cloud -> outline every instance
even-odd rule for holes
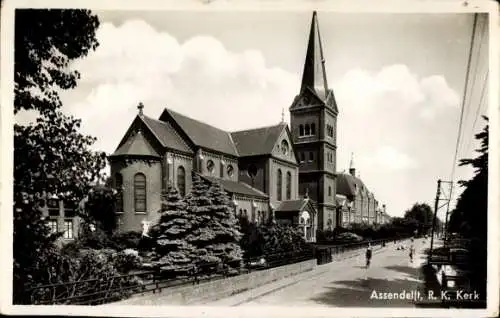
[[[224,129],[235,130],[254,127],[256,123],[248,118],[258,119],[260,125],[271,125],[280,121],[282,109],[288,109],[298,89],[298,81],[296,76],[280,68],[268,67],[261,52],[257,50],[248,50],[241,52],[232,52],[226,49],[222,43],[213,37],[201,35],[193,37],[180,44],[176,38],[165,32],[159,32],[143,21],[134,20],[117,27],[109,23],[103,23],[96,34],[101,45],[96,51],[74,65],[83,75],[78,89],[66,96],[65,102],[68,111],[83,119],[82,127],[86,132],[99,137],[96,148],[112,152],[135,115],[137,102],[142,101],[145,105],[145,114],[156,118],[166,106],[195,118]],[[121,118],[112,122],[113,130],[109,130],[110,118]]]
[[[418,167],[417,161],[406,154],[401,152],[393,147],[389,146],[383,146],[376,151],[373,155],[366,155],[360,158],[360,163],[364,168],[375,169],[398,170],[413,169]]]
[[[348,72],[336,85],[337,97],[340,104],[348,105],[353,111],[360,112],[383,110],[389,108],[393,110],[399,108],[426,119],[431,119],[448,107],[457,107],[459,103],[459,98],[456,92],[449,87],[444,77],[440,75],[436,75],[420,78],[409,70],[406,65],[396,64],[382,68],[379,72],[375,73],[359,69],[354,69]]]

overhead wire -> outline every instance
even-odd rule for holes
[[[452,165],[451,175],[449,180],[451,184],[449,194],[449,198],[448,202],[445,217],[445,221],[447,225],[450,205],[453,195],[454,183],[455,171],[457,164],[457,160],[458,152],[461,140],[463,124],[464,111],[468,94],[469,83],[469,79],[471,71],[471,63],[473,52],[474,44],[476,35],[476,31],[478,16],[477,12],[474,15],[470,46],[466,71],[465,78],[464,89],[462,99],[459,123],[454,155]]]

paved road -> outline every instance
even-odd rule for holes
[[[395,246],[391,243],[381,250],[375,251],[372,260],[372,264],[368,270],[364,267],[364,254],[328,264],[319,266],[313,271],[262,286],[257,289],[204,305],[229,306],[256,306],[260,305],[334,307],[414,307],[413,300],[376,299],[372,293],[394,293],[420,291],[423,298],[423,279],[420,268],[424,261],[424,249],[429,247],[429,241],[417,240],[415,244],[416,252],[414,263],[410,262],[407,250],[396,250]]]

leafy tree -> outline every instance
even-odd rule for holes
[[[98,229],[100,229],[109,236],[111,236],[117,225],[117,220],[115,206],[117,191],[111,188],[100,186],[96,186],[89,190],[89,193],[83,202],[82,211],[78,214],[89,224],[95,224]]]
[[[14,302],[26,302],[26,285],[33,282],[42,283],[53,282],[55,278],[64,276],[64,270],[67,264],[54,244],[58,236],[52,235],[40,212],[41,200],[49,196],[55,196],[64,200],[69,204],[78,202],[88,193],[93,183],[100,179],[102,169],[105,167],[105,155],[94,153],[88,149],[96,139],[78,133],[81,121],[58,111],[61,106],[58,90],[74,88],[79,77],[78,71],[68,71],[69,62],[82,57],[97,47],[95,31],[98,26],[98,17],[85,10],[16,10],[15,22],[14,65],[15,94],[14,99],[14,113],[23,110],[38,110],[39,116],[35,122],[26,126],[14,124]]]
[[[480,140],[480,148],[476,150],[480,155],[473,159],[462,159],[459,166],[470,165],[476,170],[474,176],[471,180],[465,181],[459,181],[460,186],[465,188],[457,201],[456,208],[452,211],[450,219],[449,230],[453,232],[460,232],[464,237],[473,238],[477,238],[486,241],[487,227],[487,204],[488,182],[488,153],[489,131],[489,125],[487,124],[480,133],[475,135],[476,139]],[[487,117],[482,117],[487,121]]]
[[[404,217],[408,222],[411,227],[412,228],[417,231],[417,235],[421,235],[426,234],[430,231],[431,227],[432,227],[434,214],[432,208],[428,204],[424,203],[415,203],[412,208],[406,211]]]
[[[95,153],[89,147],[97,140],[92,137],[83,135],[77,132],[81,121],[70,116],[65,116],[60,111],[46,116],[38,117],[37,122],[24,126],[15,124],[14,131],[14,193],[20,194],[24,192],[42,196],[46,194],[54,195],[68,202],[77,203],[87,194],[94,184],[102,179],[102,172],[106,164],[106,157],[104,153]]]
[[[192,217],[186,210],[186,205],[175,187],[170,185],[167,191],[162,193],[162,205],[160,213],[161,215],[158,223],[152,229],[152,236],[155,243],[152,258],[154,266],[159,266],[162,270],[174,273],[177,275],[184,273],[188,270],[188,266],[192,263],[195,247],[184,239],[192,229]]]
[[[97,48],[96,30],[99,25],[98,18],[88,10],[46,9],[17,9],[15,13],[14,70],[15,93],[14,108],[15,113],[22,109],[27,110],[37,110],[43,115],[52,114],[63,105],[58,95],[59,89],[69,89],[75,87],[80,76],[79,72],[68,68],[71,62],[85,56],[92,50]]]
[[[489,126],[487,123],[482,131],[474,136],[480,141],[480,148],[476,150],[480,155],[473,159],[462,159],[459,165],[470,165],[475,169],[475,173],[472,179],[467,181],[460,181],[460,185],[465,188],[459,197],[456,206],[451,215],[448,230],[452,232],[456,232],[471,241],[466,247],[470,250],[470,259],[474,261],[470,261],[466,266],[470,274],[468,275],[473,287],[477,289],[480,294],[482,299],[486,299],[487,255],[487,240],[488,192],[488,156]],[[488,122],[488,117],[482,117]]]

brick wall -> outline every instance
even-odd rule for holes
[[[159,216],[158,212],[161,206],[161,195],[162,179],[161,162],[148,163],[139,161],[136,161],[128,165],[122,162],[114,162],[111,166],[111,172],[113,177],[116,173],[121,173],[123,178],[123,213],[119,213],[118,218],[118,231],[122,232],[131,231],[142,231],[142,221],[145,220],[152,223],[156,222]],[[146,212],[136,212],[134,204],[134,175],[140,172],[146,176]]]
[[[196,285],[191,285],[165,289],[159,294],[141,296],[128,299],[119,303],[121,305],[129,305],[138,304],[147,305],[150,298],[151,301],[158,302],[160,298],[163,305],[185,305],[218,300],[244,291],[256,288],[265,284],[308,271],[314,269],[317,265],[317,259],[306,261],[265,270],[257,271],[237,276]]]

